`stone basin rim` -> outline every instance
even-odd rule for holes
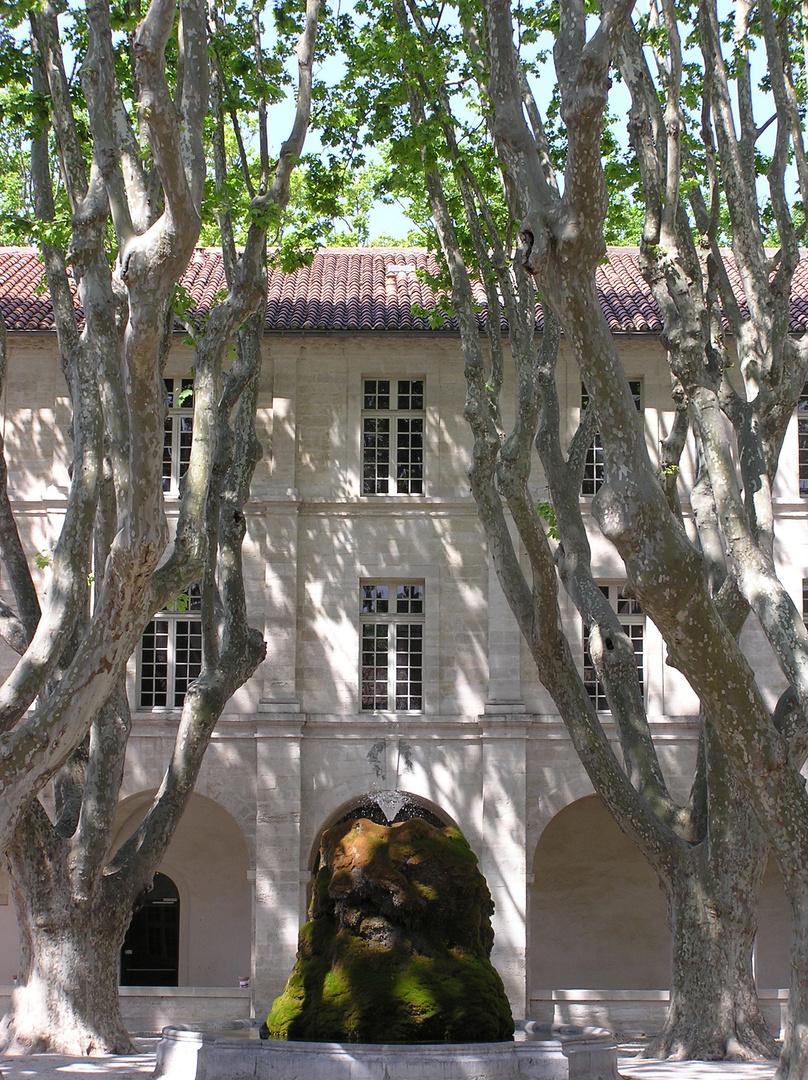
[[[515,1040],[477,1043],[381,1044],[256,1039],[258,1025],[247,1020],[226,1025],[170,1026],[164,1028],[157,1052],[154,1080],[286,1080],[303,1075],[310,1080],[471,1080],[593,1080],[619,1080],[616,1044],[612,1035],[602,1029],[566,1026],[529,1021],[518,1024]]]
[[[286,1047],[298,1049],[335,1049],[365,1051],[395,1050],[421,1052],[430,1048],[459,1050],[465,1048],[477,1051],[485,1047],[504,1048],[529,1042],[534,1048],[541,1042],[579,1046],[587,1044],[605,1045],[614,1042],[614,1035],[606,1029],[592,1026],[579,1026],[527,1020],[516,1022],[514,1035],[511,1039],[481,1042],[433,1042],[387,1043],[338,1042],[322,1040],[251,1039],[253,1043],[269,1049]],[[254,1019],[240,1019],[220,1023],[174,1024],[163,1027],[161,1037],[174,1041],[192,1041],[210,1043],[232,1043],[244,1046],[244,1039],[237,1036],[238,1031],[257,1035],[258,1025]]]

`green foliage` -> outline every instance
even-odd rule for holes
[[[29,157],[29,142],[42,134],[47,118],[47,101],[43,96],[32,91],[25,81],[24,56],[18,49],[15,53],[2,36],[0,30],[0,70],[8,73],[8,81],[0,93],[0,242],[11,244],[28,244],[38,237],[34,220]]]
[[[547,532],[548,536],[553,539],[558,541],[560,537],[555,510],[553,508],[551,503],[545,501],[541,501],[537,503],[536,509],[539,516],[548,525]]]
[[[46,568],[51,565],[52,558],[51,554],[45,550],[36,551],[34,558],[35,565],[41,570]]]
[[[176,597],[174,601],[166,605],[166,610],[183,614],[189,610],[190,604],[190,596],[187,589]]]

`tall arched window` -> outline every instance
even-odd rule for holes
[[[120,985],[125,986],[178,986],[179,962],[179,893],[173,881],[165,874],[155,873],[152,891],[147,893],[143,905],[134,913],[121,950],[121,970]]]

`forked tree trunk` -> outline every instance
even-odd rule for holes
[[[9,860],[11,884],[21,937],[21,966],[18,987],[14,990],[7,1013],[0,1024],[0,1048],[17,1052],[56,1052],[72,1055],[130,1053],[135,1050],[123,1020],[118,997],[119,954],[126,927],[120,925],[112,905],[79,901],[73,894],[62,866],[50,878],[47,889],[32,885],[30,872],[36,868],[25,852],[33,845],[20,845]]]
[[[777,1057],[777,1047],[760,1010],[752,970],[752,952],[757,923],[755,888],[748,862],[731,875],[716,875],[695,865],[678,872],[667,895],[668,919],[671,935],[672,963],[670,1004],[665,1026],[644,1051],[646,1057],[711,1060],[752,1060]]]

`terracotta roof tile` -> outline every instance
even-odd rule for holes
[[[427,313],[437,314],[437,296],[419,272],[437,273],[436,259],[422,248],[370,248],[366,249],[328,249],[315,254],[312,264],[288,275],[275,268],[268,273],[267,332],[389,332],[458,331],[457,321],[441,312],[433,328]],[[614,333],[658,334],[662,329],[658,309],[640,273],[636,248],[610,248],[607,262],[598,268],[596,278],[599,296],[608,324]],[[42,269],[36,250],[29,248],[0,248],[0,308],[10,331],[53,330],[53,312],[47,292],[41,291]],[[220,252],[201,248],[194,252],[182,282],[194,301],[196,315],[203,314],[226,284]],[[791,325],[792,332],[808,331],[808,255],[804,255],[793,282]],[[474,297],[482,304],[477,318],[482,331],[487,318],[482,287],[477,283]],[[726,257],[730,278],[740,299],[740,281],[733,259]],[[537,307],[537,328],[543,324],[541,309]],[[77,303],[77,319],[82,314]]]

